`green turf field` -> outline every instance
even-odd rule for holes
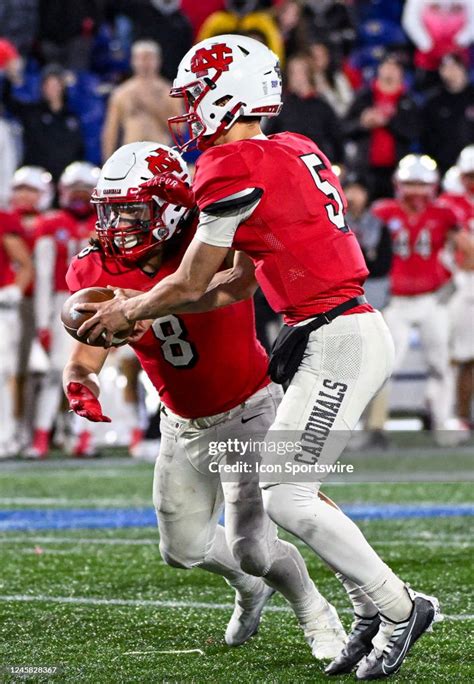
[[[324,677],[322,665],[313,660],[293,617],[277,596],[264,616],[259,634],[244,646],[234,650],[224,645],[223,636],[233,597],[221,578],[199,571],[179,571],[165,566],[159,556],[155,528],[141,528],[17,531],[0,533],[1,584],[0,589],[0,682],[21,681],[7,672],[5,666],[58,666],[57,676],[29,676],[26,681],[81,682],[96,684],[122,682],[271,683],[332,681]],[[393,682],[474,682],[473,647],[474,601],[472,594],[473,562],[470,517],[454,517],[364,522],[360,526],[383,557],[416,588],[438,595],[447,618],[415,646],[401,673],[393,678]],[[0,508],[7,509],[150,507],[152,466],[116,458],[93,462],[5,463],[0,471]],[[375,483],[359,483],[328,486],[325,491],[339,502],[472,503],[472,482]],[[314,556],[298,543],[321,590],[339,608],[346,627],[350,624],[349,606],[338,583]],[[354,681],[352,675],[332,682]]]

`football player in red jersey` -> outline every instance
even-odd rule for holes
[[[452,407],[452,386],[449,359],[449,322],[446,289],[451,280],[451,272],[443,263],[442,256],[449,239],[457,229],[456,218],[452,211],[435,199],[439,178],[435,161],[425,155],[409,155],[400,161],[394,176],[396,199],[379,200],[373,207],[373,211],[389,228],[392,237],[393,257],[390,277],[392,298],[384,313],[385,318],[395,341],[396,355],[396,368],[400,368],[408,349],[410,333],[413,326],[417,326],[425,352],[429,370],[427,393],[434,428],[437,432],[437,440],[441,442],[449,437],[448,428]]]
[[[15,215],[0,210],[0,427],[0,459],[14,455],[16,451],[14,443],[14,433],[15,429],[14,418],[12,388],[12,379],[17,372],[18,350],[20,339],[20,318],[19,307],[24,294],[33,277],[33,266],[27,245],[23,238],[21,225]]]
[[[474,144],[463,149],[455,167],[459,174],[460,191],[443,193],[439,199],[451,208],[456,215],[461,230],[457,237],[456,271],[454,278],[456,285],[456,291],[450,303],[451,333],[451,355],[458,369],[457,384],[457,412],[467,427],[473,423],[471,409],[474,396]]]
[[[282,388],[270,382],[267,373],[268,357],[255,336],[253,301],[248,297],[227,307],[205,313],[174,313],[149,321],[130,344],[161,398],[161,447],[155,470],[154,501],[159,521],[161,554],[166,563],[182,569],[197,567],[222,575],[236,591],[236,606],[225,636],[228,645],[240,645],[256,631],[263,606],[276,588],[284,595],[292,606],[316,658],[333,658],[343,646],[345,634],[334,608],[318,593],[295,546],[277,539],[276,528],[264,511],[256,468],[244,469],[227,479],[219,473],[219,465],[238,465],[239,458],[227,443],[248,439],[261,440],[274,419]],[[84,250],[73,260],[66,279],[72,291],[95,285],[148,291],[176,270],[195,232],[197,211],[159,200],[142,184],[158,170],[173,169],[182,181],[188,178],[187,168],[177,153],[157,143],[143,142],[124,145],[105,164],[93,197],[98,211],[97,244]],[[72,410],[92,421],[107,421],[98,400],[99,389],[97,377],[109,351],[76,342],[62,379]],[[224,504],[226,525],[225,532],[217,523]],[[223,277],[235,272],[224,270]]]
[[[20,221],[24,237],[32,257],[37,235],[37,223],[40,216],[50,208],[54,195],[54,189],[51,175],[45,168],[34,166],[23,166],[15,172],[12,180],[11,193],[11,209]],[[33,297],[34,285],[32,281],[26,291],[20,306],[21,322],[21,331],[18,358],[18,369],[15,388],[16,397],[15,402],[15,412],[18,422],[16,439],[21,449],[30,443],[34,407],[36,403],[34,399],[35,391],[33,376],[28,371],[35,331]]]
[[[34,261],[36,265],[34,288],[34,311],[36,339],[48,356],[48,369],[41,377],[33,425],[34,429],[32,443],[23,455],[29,458],[45,458],[49,452],[51,433],[60,405],[62,395],[61,384],[61,374],[70,352],[71,339],[62,326],[60,316],[62,305],[69,295],[66,279],[66,275],[70,261],[89,241],[95,230],[96,216],[90,201],[91,194],[98,180],[100,169],[89,162],[79,161],[71,164],[63,171],[58,184],[60,209],[47,212],[37,218],[35,228]]]
[[[335,463],[365,407],[391,374],[394,354],[393,343],[382,317],[367,304],[362,286],[368,273],[357,240],[344,221],[345,198],[330,165],[315,143],[300,135],[285,133],[265,138],[260,127],[261,116],[277,116],[281,106],[281,79],[277,57],[261,43],[247,37],[225,35],[206,40],[194,46],[181,62],[172,93],[184,99],[188,113],[169,122],[174,126],[187,125],[188,133],[205,151],[197,162],[194,191],[200,213],[199,226],[176,272],[142,295],[129,298],[122,296],[103,304],[86,304],[80,309],[96,313],[78,332],[91,337],[126,329],[132,321],[172,314],[192,302],[211,308],[228,305],[242,297],[238,272],[222,277],[217,271],[231,248],[248,256],[255,266],[255,276],[271,306],[284,315],[286,323],[272,362],[275,379],[292,379],[280,405],[270,433],[284,433],[301,441],[302,451],[289,456],[290,475],[284,471],[278,482],[262,482],[264,504],[272,519],[307,543],[318,555],[343,576],[360,606],[347,646],[327,669],[329,675],[351,670],[358,663],[357,678],[370,679],[396,673],[414,641],[430,627],[438,609],[437,600],[411,592],[372,549],[354,523],[338,509],[328,505],[316,496],[321,483],[321,467]],[[193,204],[194,194],[170,174],[156,180],[154,193],[177,202]],[[295,482],[290,469],[302,464],[314,468],[310,482]]]

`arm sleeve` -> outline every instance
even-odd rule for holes
[[[423,7],[423,0],[407,0],[402,17],[402,26],[409,37],[419,50],[424,51],[428,51],[432,46],[432,40],[430,35],[424,27],[421,19],[421,15]]]
[[[35,324],[37,329],[44,329],[50,327],[53,308],[53,289],[54,269],[56,252],[54,239],[49,236],[45,236],[38,239],[36,243],[34,252],[35,262],[38,266],[35,273],[35,283],[34,304]]]
[[[250,187],[247,191],[236,193],[212,205],[205,211],[201,212],[198,227],[196,233],[196,238],[208,245],[219,247],[232,247],[235,234],[239,225],[248,219],[259,204],[263,191]]]

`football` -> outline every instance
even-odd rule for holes
[[[70,296],[63,305],[61,313],[61,320],[64,327],[71,336],[78,341],[91,346],[104,347],[105,341],[105,336],[103,332],[102,336],[93,342],[88,342],[86,338],[82,338],[77,335],[77,331],[85,321],[92,317],[93,313],[82,313],[76,310],[76,306],[82,303],[98,303],[113,299],[114,295],[113,290],[100,287],[92,287],[82,289]],[[127,330],[116,334],[113,338],[113,346],[120,346],[126,344],[128,336],[133,332],[133,325]]]

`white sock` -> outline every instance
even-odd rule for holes
[[[335,572],[336,576],[344,588],[352,604],[355,615],[359,617],[373,617],[378,614],[378,609],[372,600],[360,587],[350,580],[345,577],[340,573]]]
[[[354,522],[338,509],[328,505],[317,497],[313,488],[300,483],[286,483],[269,487],[262,491],[265,508],[274,522],[301,539],[311,548],[330,566],[365,592],[381,612],[389,618],[397,621],[404,619],[411,608],[411,602],[402,582],[385,564],[370,545]],[[390,617],[395,614],[402,614],[400,618]]]

